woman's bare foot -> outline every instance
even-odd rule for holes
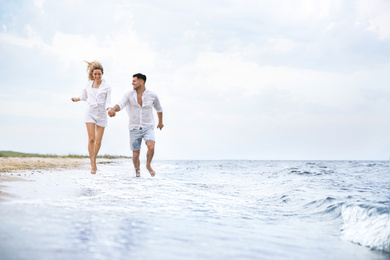
[[[135,169],[136,173],[136,177],[140,177],[140,169]]]
[[[146,167],[150,173],[152,177],[154,177],[156,173],[155,172],[151,167],[152,166],[148,165]]]
[[[96,164],[91,164],[91,174],[96,174],[97,168]]]

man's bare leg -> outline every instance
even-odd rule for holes
[[[136,177],[140,177],[140,159],[139,161],[140,154],[140,150],[135,150],[137,151],[133,151],[133,160],[134,168],[136,173]]]
[[[146,144],[148,148],[147,155],[147,160],[146,167],[150,173],[153,178],[155,175],[155,171],[152,169],[151,164],[154,155],[154,151],[155,143],[154,141],[146,141]]]

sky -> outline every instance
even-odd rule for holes
[[[386,0],[293,0],[289,1],[207,0],[190,1],[168,0],[110,0],[18,0],[14,1],[0,0],[0,150],[63,155],[72,154],[87,154],[87,133],[84,121],[85,102],[72,103],[71,98],[79,96],[88,79],[84,60],[102,62],[104,69],[103,77],[112,88],[112,102],[116,104],[131,87],[132,75],[139,72],[147,75],[146,88],[157,94],[163,107],[164,127],[162,131],[156,129],[155,160],[202,160],[389,160],[390,154],[390,2]],[[130,155],[127,111],[120,111],[115,118],[110,118],[106,127],[100,154]],[[146,146],[141,147],[141,156],[145,156]]]

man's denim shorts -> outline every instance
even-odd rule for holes
[[[130,130],[130,146],[132,151],[135,151],[140,150],[141,146],[142,139],[144,139],[145,143],[147,141],[151,141],[155,142],[154,128],[153,124],[152,126],[148,126],[144,128]]]

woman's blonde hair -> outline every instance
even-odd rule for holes
[[[84,61],[89,65],[87,66],[88,76],[90,80],[94,80],[93,73],[94,70],[97,69],[101,70],[101,71],[103,75],[103,67],[101,63],[97,61],[91,61],[93,62]]]

